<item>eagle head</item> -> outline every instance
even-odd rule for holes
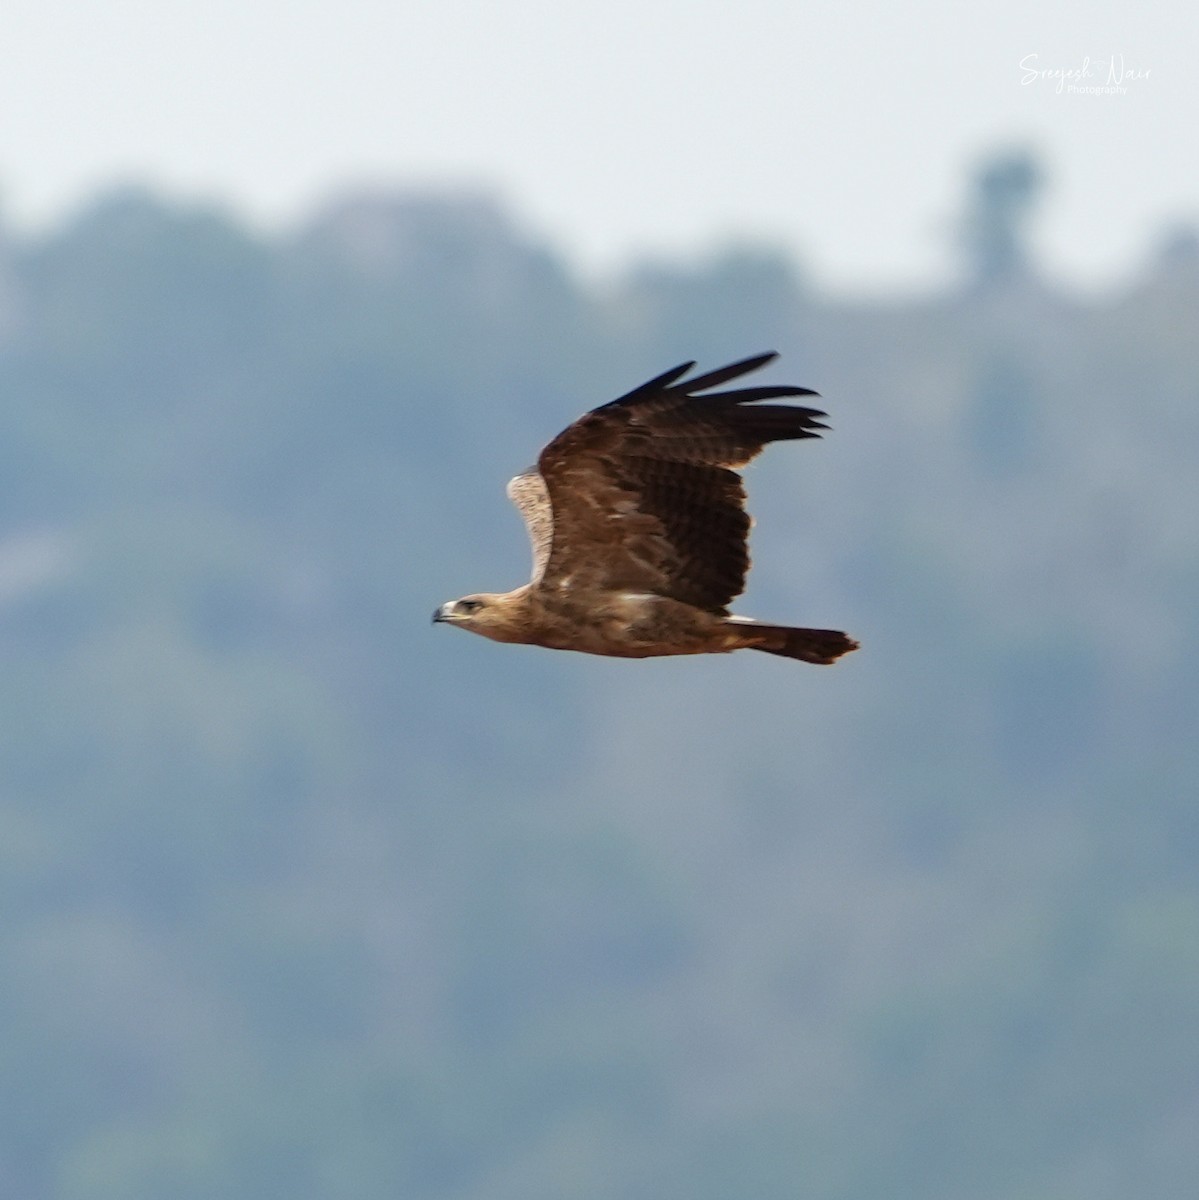
[[[448,623],[501,642],[516,642],[525,640],[522,635],[521,607],[518,600],[519,593],[497,594],[475,594],[447,602],[436,609],[432,619],[434,623]]]

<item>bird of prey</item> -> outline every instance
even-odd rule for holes
[[[581,417],[546,445],[535,466],[512,479],[506,490],[524,518],[532,544],[533,570],[530,583],[504,594],[478,593],[440,605],[432,618],[499,641],[628,658],[726,652],[745,648],[824,665],[857,648],[858,643],[839,631],[781,626],[729,614],[728,605],[743,589],[750,561],[747,546],[750,524],[741,477],[736,473],[771,442],[819,437],[825,412],[797,405],[760,403],[784,397],[817,395],[808,388],[774,385],[711,391],[762,366],[777,356],[769,352],[684,381],[694,362],[684,363]]]

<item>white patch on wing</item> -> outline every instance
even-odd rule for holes
[[[756,624],[755,619],[743,616],[735,615],[730,615],[724,618],[727,623],[750,624]]]
[[[533,561],[532,582],[539,582],[543,575],[550,551],[552,539],[552,506],[543,477],[534,467],[510,480],[507,486],[507,495],[518,508],[525,522],[530,539]]]

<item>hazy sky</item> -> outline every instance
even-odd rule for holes
[[[342,182],[469,183],[495,189],[521,220],[589,267],[608,268],[643,250],[672,254],[736,235],[783,242],[825,282],[852,288],[918,284],[945,268],[967,167],[987,148],[1021,141],[1042,150],[1054,175],[1040,227],[1044,251],[1059,270],[1085,283],[1134,271],[1163,221],[1199,220],[1199,7],[1177,0],[1102,5],[1013,0],[989,8],[914,0],[888,5],[820,0],[637,0],[390,0],[4,0],[0,45],[0,188],[8,221],[36,225],[69,210],[98,185],[137,178],[181,196],[221,196],[260,221],[294,221]],[[1101,88],[1118,75],[1125,94],[1071,93],[1070,82]],[[1036,69],[1080,73],[1077,81],[1032,77]]]

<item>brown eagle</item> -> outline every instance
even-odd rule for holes
[[[859,645],[843,632],[768,624],[730,614],[727,606],[743,589],[750,561],[747,546],[750,524],[741,477],[736,473],[770,442],[818,437],[826,414],[813,408],[759,402],[817,393],[796,386],[762,386],[715,392],[709,390],[761,367],[777,355],[766,353],[681,382],[694,363],[684,363],[580,418],[547,444],[535,466],[511,480],[506,490],[526,521],[534,555],[531,582],[506,594],[479,593],[442,604],[432,618],[496,640],[629,658],[721,652],[747,648],[826,665]]]

